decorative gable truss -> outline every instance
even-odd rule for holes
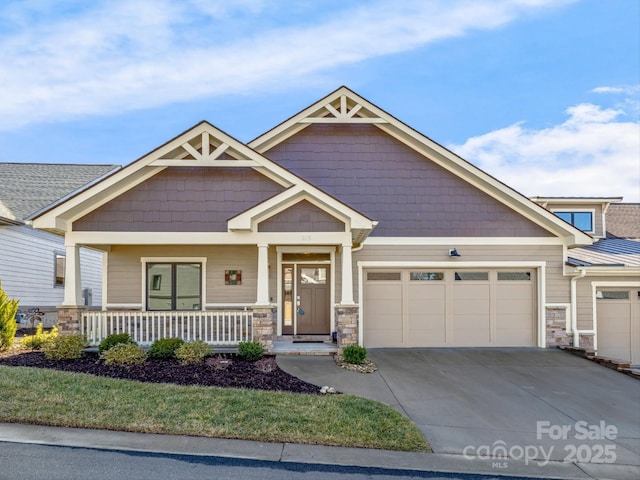
[[[260,167],[260,164],[246,154],[231,146],[229,141],[213,135],[207,129],[200,134],[197,134],[170,151],[160,156],[149,164],[149,166],[161,166],[165,167],[174,166],[219,167]]]
[[[300,120],[301,124],[316,123],[353,123],[370,124],[389,123],[368,108],[363,104],[352,97],[342,94],[326,103],[320,108]]]

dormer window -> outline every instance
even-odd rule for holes
[[[585,232],[593,232],[593,212],[589,211],[554,211],[553,213],[560,218],[571,224],[577,228]]]

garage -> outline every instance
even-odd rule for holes
[[[536,269],[446,269],[404,268],[400,269],[372,269],[364,271],[363,334],[364,345],[369,348],[388,347],[468,347],[535,346],[537,334],[536,321]]]
[[[597,354],[609,358],[629,361],[634,365],[640,364],[640,290],[628,288],[615,287],[617,288],[599,288],[596,292],[597,332]]]

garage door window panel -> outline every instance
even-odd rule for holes
[[[629,300],[629,291],[598,291],[596,295],[598,299],[607,300]]]
[[[410,273],[410,281],[440,281],[444,280],[444,272],[430,272],[414,271]]]
[[[455,281],[489,281],[489,273],[487,272],[460,271],[455,272]]]

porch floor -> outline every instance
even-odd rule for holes
[[[337,353],[337,345],[332,342],[320,342],[306,343],[298,342],[294,343],[290,341],[274,341],[273,346],[273,353],[280,355],[331,355]]]

